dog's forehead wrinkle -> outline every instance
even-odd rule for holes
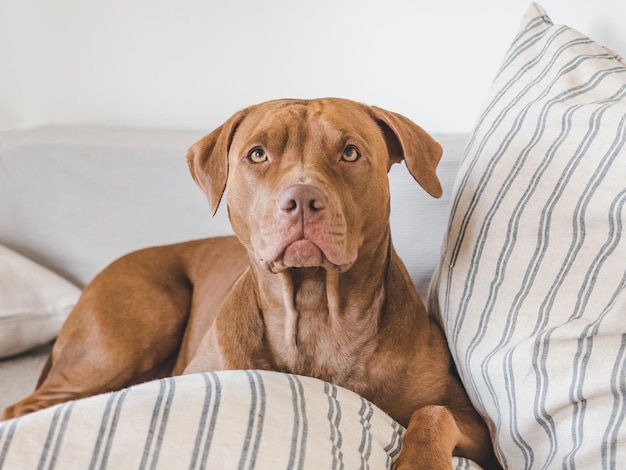
[[[354,144],[361,150],[369,150],[380,145],[383,141],[382,134],[376,124],[368,117],[365,119],[357,113],[346,112],[335,115],[321,117],[317,122],[318,131],[322,137],[319,141],[323,148],[329,148],[329,146],[336,148],[340,153],[347,144]]]
[[[264,146],[269,152],[281,157],[289,153],[302,153],[303,147],[308,130],[307,121],[304,117],[303,110],[286,107],[264,114],[257,124],[252,138],[250,140],[253,146],[255,141],[260,145]]]
[[[380,131],[370,116],[361,109],[347,106],[329,107],[322,101],[292,101],[286,100],[269,109],[258,109],[250,116],[253,136],[247,146],[261,145],[276,156],[283,158],[290,156],[304,161],[308,156],[340,152],[349,143],[365,146],[370,144],[366,136],[371,135],[373,129]]]

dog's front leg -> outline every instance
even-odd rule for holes
[[[264,346],[265,328],[255,295],[256,289],[253,276],[248,270],[237,280],[217,315],[213,324],[203,337],[189,364],[185,368],[182,374],[187,374],[219,370],[231,370],[254,369],[272,370],[271,363]]]
[[[394,466],[394,470],[424,469],[435,470],[451,470],[451,457],[455,455],[469,458],[482,466],[485,470],[492,469],[499,469],[500,466],[493,455],[491,442],[486,428],[475,411],[471,409],[465,411],[453,410],[444,406],[436,405],[430,405],[416,410],[412,415],[405,436],[402,450]]]

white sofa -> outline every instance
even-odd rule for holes
[[[208,131],[141,130],[116,128],[49,127],[0,133],[0,244],[42,265],[82,288],[101,270],[118,257],[140,248],[232,233],[223,203],[213,219],[204,195],[193,182],[185,160],[187,148]],[[442,199],[432,199],[412,179],[404,166],[395,166],[391,173],[393,239],[396,247],[405,260],[420,291],[425,298],[427,287],[438,260],[441,242],[447,221],[447,209],[453,181],[468,135],[443,135],[437,136],[446,149],[446,154],[438,170],[446,193]],[[0,408],[23,396],[33,388],[47,352],[45,348],[0,362]],[[28,329],[37,329],[36,324],[29,324]]]
[[[553,24],[545,11],[533,3],[526,14],[488,94],[472,135],[435,135],[445,147],[438,173],[446,195],[440,201],[429,198],[398,164],[391,173],[393,240],[431,311],[441,322],[468,395],[490,428],[498,457],[505,468],[623,468],[626,457],[626,241],[622,236],[626,202],[626,64],[617,55],[569,27]],[[148,383],[128,390],[67,404],[0,425],[0,467],[18,462],[25,468],[106,466],[132,468],[202,467],[204,463],[222,468],[389,468],[400,447],[403,430],[382,412],[354,394],[316,380],[282,374],[249,371],[197,375]],[[187,174],[184,152],[203,132],[186,132],[63,127],[0,133],[0,242],[80,286],[114,258],[135,248],[227,233],[229,228],[223,211],[211,220],[206,202]],[[31,390],[49,347],[0,361],[0,407]],[[50,285],[42,299],[59,307],[42,313],[62,317],[76,292],[57,278],[32,273],[37,268],[30,264],[19,273]],[[31,329],[40,343],[44,328],[34,327],[20,335],[6,329],[4,342],[28,341]],[[456,468],[471,468],[474,463],[454,458]]]
[[[39,303],[26,303],[18,321],[15,314],[9,319],[13,324],[0,332],[5,346],[11,343],[15,351],[28,351],[0,360],[0,408],[4,407],[32,392],[50,348],[49,343],[79,292],[63,284],[58,288],[59,279],[33,276],[29,270],[48,269],[81,288],[109,263],[127,252],[144,247],[232,233],[224,205],[212,219],[205,197],[192,180],[185,159],[187,148],[208,131],[187,131],[70,127],[49,127],[0,133],[0,244],[38,264],[23,268],[5,272],[5,277],[14,276],[12,286],[17,289],[15,275],[35,284],[23,294],[40,296],[47,288],[51,293]],[[447,209],[453,181],[468,135],[442,135],[437,137],[444,146],[446,154],[438,170],[446,195],[438,200],[431,198],[414,181],[404,166],[396,165],[390,175],[392,198],[392,227],[395,246],[406,261],[417,286],[425,298],[429,281],[436,266],[447,221]],[[246,384],[249,378],[242,373],[221,378],[223,399],[239,409],[249,396],[239,397],[242,379]],[[177,400],[191,401],[198,387],[205,389],[204,381],[197,377],[184,385],[178,384]],[[357,405],[354,416],[359,425],[361,401],[354,398],[341,401],[344,423],[350,423],[348,411],[353,404]],[[290,383],[264,373],[264,383],[270,396]],[[400,429],[388,422],[381,428],[390,442],[400,437]],[[144,418],[151,418],[158,398],[158,388],[145,391],[155,402],[141,413]],[[91,400],[85,404],[90,414],[105,413],[106,403]],[[305,381],[307,401],[315,404],[315,385]],[[117,458],[127,462],[130,456],[112,452],[107,457],[112,463]],[[248,416],[246,407],[240,437],[245,439]],[[82,462],[81,456],[62,457],[63,462]],[[268,401],[267,407],[277,406],[283,414],[284,403]],[[159,463],[167,468],[168,457],[161,453]],[[310,416],[308,433],[313,434],[315,422]],[[343,459],[349,461],[345,435]],[[175,426],[171,417],[170,426],[185,428],[186,422]],[[276,453],[271,451],[270,462],[276,463]],[[360,442],[361,430],[352,434]],[[319,425],[328,425],[325,414]],[[38,453],[33,465],[39,463],[41,457]],[[218,455],[220,462],[223,466],[226,458]],[[50,332],[47,338],[41,336],[42,331]],[[315,468],[310,457],[306,464]],[[141,402],[150,401],[141,394]],[[35,350],[28,348],[42,342]],[[11,449],[18,447],[13,439]]]

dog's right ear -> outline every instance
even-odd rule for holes
[[[228,174],[228,152],[236,129],[246,115],[245,110],[237,113],[230,118],[221,126],[195,143],[187,152],[187,162],[192,176],[194,180],[207,196],[212,215],[215,215],[226,186]]]

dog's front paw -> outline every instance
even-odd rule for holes
[[[392,467],[392,470],[450,470],[452,467],[452,462],[438,462],[422,460],[418,461],[409,461],[400,457],[394,464]]]

